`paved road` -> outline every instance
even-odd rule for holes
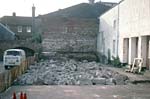
[[[15,92],[17,93],[17,99],[19,99],[19,92],[22,91],[27,93],[27,99],[150,99],[150,84],[146,84],[148,85],[131,85],[113,86],[13,86],[5,92],[1,94],[1,99],[12,99],[12,93]]]
[[[146,81],[150,82],[150,71],[143,72],[145,73],[142,75],[131,73],[127,72],[126,73],[124,68],[107,67],[105,67],[111,70],[119,73],[120,74],[128,76],[130,80],[130,82],[137,82],[141,81],[139,82]]]
[[[1,62],[0,60],[0,72],[6,71],[5,70],[3,64],[2,60]]]

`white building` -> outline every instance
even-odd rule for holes
[[[137,57],[139,58],[143,58],[144,59],[143,66],[149,68],[150,64],[149,62],[150,52],[150,0],[124,0],[121,2],[116,6],[101,16],[100,17],[100,29],[98,37],[97,47],[97,51],[102,54],[104,54],[107,58],[108,56],[108,50],[110,50],[111,56],[119,56],[121,62],[124,63],[132,64],[133,63],[133,59]]]
[[[119,15],[118,11],[119,11],[118,5],[116,6],[105,13],[101,16],[99,18],[99,30],[97,42],[97,51],[100,55],[101,56],[106,56],[108,60],[109,58],[112,59],[112,56],[117,57],[118,53],[119,34],[119,30],[118,26],[119,22],[118,19]]]

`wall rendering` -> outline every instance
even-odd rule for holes
[[[118,8],[118,30],[119,36],[118,35],[117,38],[119,37],[118,47],[118,54],[121,62],[124,63],[132,64],[135,57],[136,58],[143,58],[144,62],[143,63],[143,67],[145,67],[149,68],[150,65],[149,60],[150,54],[149,56],[150,50],[150,8],[150,0],[123,0],[123,1],[118,4],[118,5],[107,12],[104,15],[100,16],[100,33],[103,33],[104,37],[104,38],[102,41],[106,42],[105,43],[103,46],[107,44],[108,47],[105,47],[104,51],[103,51],[105,55],[108,48],[112,51],[113,50],[112,47],[111,48],[113,42],[112,41],[116,35],[116,34],[112,28],[112,25],[114,21],[114,17],[116,14],[114,13],[117,13],[117,6]],[[102,51],[99,49],[102,46],[99,47],[98,47],[98,51]]]

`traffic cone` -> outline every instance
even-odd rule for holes
[[[21,91],[20,95],[20,99],[24,99],[23,94]]]
[[[23,99],[27,99],[27,94],[25,92],[24,95]]]
[[[16,97],[16,93],[14,91],[13,96],[13,98],[11,99],[18,99]]]

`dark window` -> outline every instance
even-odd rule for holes
[[[114,20],[113,23],[113,28],[116,29],[116,20]]]
[[[116,43],[116,42],[117,41],[113,40],[113,51],[114,55],[115,53],[116,48],[115,50]]]
[[[16,51],[7,51],[7,55],[11,55],[16,56],[20,55],[20,52]]]

